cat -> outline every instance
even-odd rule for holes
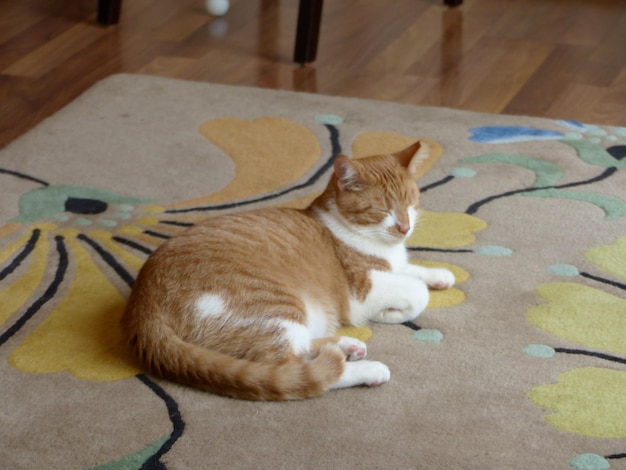
[[[153,375],[225,396],[253,400],[286,400],[316,397],[328,390],[362,385],[375,386],[390,381],[390,371],[384,363],[365,360],[366,344],[357,339],[334,334],[343,325],[363,326],[369,322],[400,323],[413,319],[424,310],[429,300],[428,288],[445,289],[454,284],[454,275],[446,269],[420,267],[409,263],[404,242],[415,227],[420,197],[414,174],[429,154],[428,146],[421,140],[399,152],[353,160],[343,154],[336,158],[333,172],[325,191],[306,209],[268,208],[211,217],[164,242],[147,260],[134,283],[121,323],[124,336],[144,369]]]

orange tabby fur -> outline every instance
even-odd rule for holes
[[[389,379],[388,368],[379,362],[347,363],[363,358],[366,346],[359,341],[332,335],[340,325],[365,324],[369,320],[396,322],[417,316],[426,304],[383,305],[382,312],[370,312],[365,307],[372,292],[374,273],[391,273],[398,253],[405,253],[402,243],[413,227],[410,212],[419,202],[419,192],[412,176],[424,155],[419,142],[397,154],[376,156],[355,161],[339,156],[327,189],[305,210],[271,208],[210,218],[162,244],[148,259],[135,282],[122,322],[123,333],[143,368],[152,374],[177,382],[227,396],[257,400],[278,400],[314,397],[329,389],[361,384],[376,385]],[[366,233],[390,218],[394,221],[372,245],[394,255],[377,256],[377,248],[362,252],[358,244],[342,239],[342,228],[328,226],[336,223],[358,233]],[[426,285],[416,277],[415,286],[423,298]],[[454,280],[444,276],[445,288]]]

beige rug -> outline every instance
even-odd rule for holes
[[[626,130],[561,121],[480,114],[378,102],[212,85],[133,75],[118,75],[100,82],[79,99],[0,152],[0,466],[7,469],[152,468],[185,469],[581,469],[626,469]],[[433,295],[430,308],[414,322],[398,326],[377,325],[348,332],[368,341],[370,358],[389,364],[393,380],[383,387],[335,391],[308,402],[256,403],[221,398],[142,375],[119,345],[118,321],[129,287],[147,254],[166,238],[213,214],[268,205],[304,206],[324,185],[333,157],[342,152],[357,156],[396,149],[419,137],[440,143],[442,155],[422,178],[424,218],[409,243],[414,259],[451,266],[460,282],[454,289]]]

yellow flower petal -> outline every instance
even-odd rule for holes
[[[612,245],[600,246],[587,251],[584,256],[588,260],[605,271],[626,279],[626,237],[621,237],[615,241]]]
[[[444,290],[430,290],[430,296],[428,308],[441,308],[448,307],[460,304],[465,301],[466,297],[463,291],[455,287]],[[455,284],[457,285],[466,281],[469,277],[469,273],[460,267],[450,264],[441,262],[425,261],[418,260],[420,261],[411,260],[410,262],[417,265],[427,267],[445,268],[453,272],[455,276]]]
[[[554,411],[554,413],[545,417],[556,428],[563,431],[581,435],[602,438],[626,438],[626,420],[623,413],[626,408],[626,372],[601,368],[587,367],[566,372],[559,375],[558,379],[559,383],[541,386],[530,391],[528,397],[538,406]]]
[[[347,336],[355,338],[361,341],[366,342],[373,334],[372,330],[367,327],[362,327],[347,326],[339,328],[335,335],[342,336]]]
[[[406,243],[407,246],[416,246],[446,248],[455,248],[473,244],[476,238],[473,233],[485,229],[487,226],[486,222],[474,216],[463,213],[438,213],[422,210],[413,234],[409,238]]]
[[[214,194],[170,206],[177,207],[204,204],[215,204],[243,199],[256,195],[266,193],[294,182],[303,176],[318,160],[322,150],[316,137],[308,128],[289,119],[283,118],[268,117],[249,121],[237,118],[223,118],[205,122],[199,129],[200,133],[225,152],[235,163],[235,177],[225,188]]]
[[[549,303],[530,309],[527,313],[527,317],[532,324],[552,334],[589,347],[626,355],[626,300],[620,298],[597,289],[574,283],[544,283],[537,288],[537,293]]]
[[[70,249],[69,253],[76,266],[76,275],[65,297],[48,316],[10,355],[9,362],[17,369],[28,372],[41,373],[59,372],[67,370],[77,378],[100,381],[109,381],[122,379],[136,375],[139,371],[135,366],[130,354],[121,344],[121,333],[119,327],[119,321],[125,305],[124,299],[91,259],[87,251],[74,240],[66,240]]]
[[[100,242],[108,252],[114,254],[117,259],[120,260],[127,266],[138,272],[145,261],[145,259],[137,256],[133,253],[125,249],[118,244],[112,241],[112,233],[105,231],[94,231],[89,233],[90,237]]]

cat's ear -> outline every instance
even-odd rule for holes
[[[398,152],[393,155],[400,163],[403,166],[408,170],[411,175],[417,175],[419,167],[429,158],[430,154],[428,145],[423,141],[417,141],[417,142]]]
[[[339,155],[335,161],[334,166],[334,171],[340,191],[355,191],[361,189],[363,186],[363,180],[357,169],[351,159],[344,155]]]

